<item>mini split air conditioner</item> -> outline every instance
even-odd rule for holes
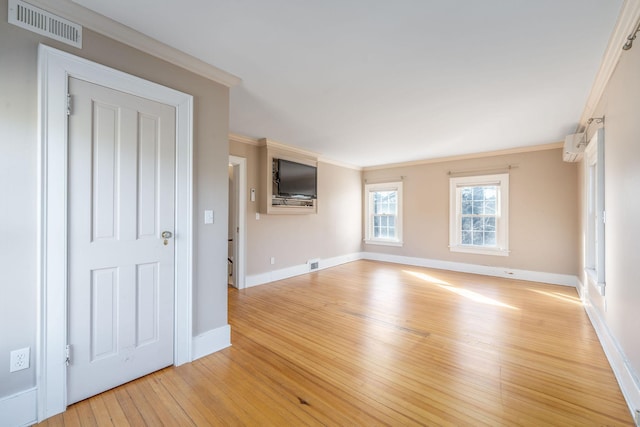
[[[575,134],[571,134],[566,136],[564,144],[563,157],[563,161],[568,162],[575,162],[580,161],[583,155],[585,149],[586,143],[585,133],[577,133]]]

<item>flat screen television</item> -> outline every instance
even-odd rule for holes
[[[317,167],[282,159],[277,159],[277,177],[276,179],[278,196],[285,197],[315,199],[317,198]]]

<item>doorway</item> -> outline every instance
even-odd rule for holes
[[[245,248],[246,238],[246,199],[247,195],[246,186],[246,159],[241,157],[233,156],[229,156],[229,217],[228,222],[229,226],[228,233],[228,284],[236,288],[241,289],[245,288],[245,278],[246,252]]]
[[[192,233],[192,207],[193,97],[185,94],[40,44],[38,54],[39,77],[40,121],[39,195],[38,274],[40,300],[39,305],[36,358],[38,372],[37,397],[38,420],[42,420],[65,410],[67,403],[67,367],[63,356],[74,357],[67,347],[68,315],[68,210],[67,153],[68,149],[67,96],[68,77],[77,77],[92,83],[173,106],[177,123],[175,157],[176,186],[175,201],[177,208],[175,214],[175,281],[174,364],[179,365],[191,361],[192,355]]]

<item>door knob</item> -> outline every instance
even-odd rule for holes
[[[164,239],[163,243],[165,246],[168,245],[168,239],[172,237],[172,232],[168,231],[164,231],[161,233],[161,237]]]

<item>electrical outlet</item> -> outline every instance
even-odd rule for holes
[[[30,354],[30,349],[31,348],[27,347],[22,349],[12,351],[10,354],[10,372],[13,372],[29,368]]]

